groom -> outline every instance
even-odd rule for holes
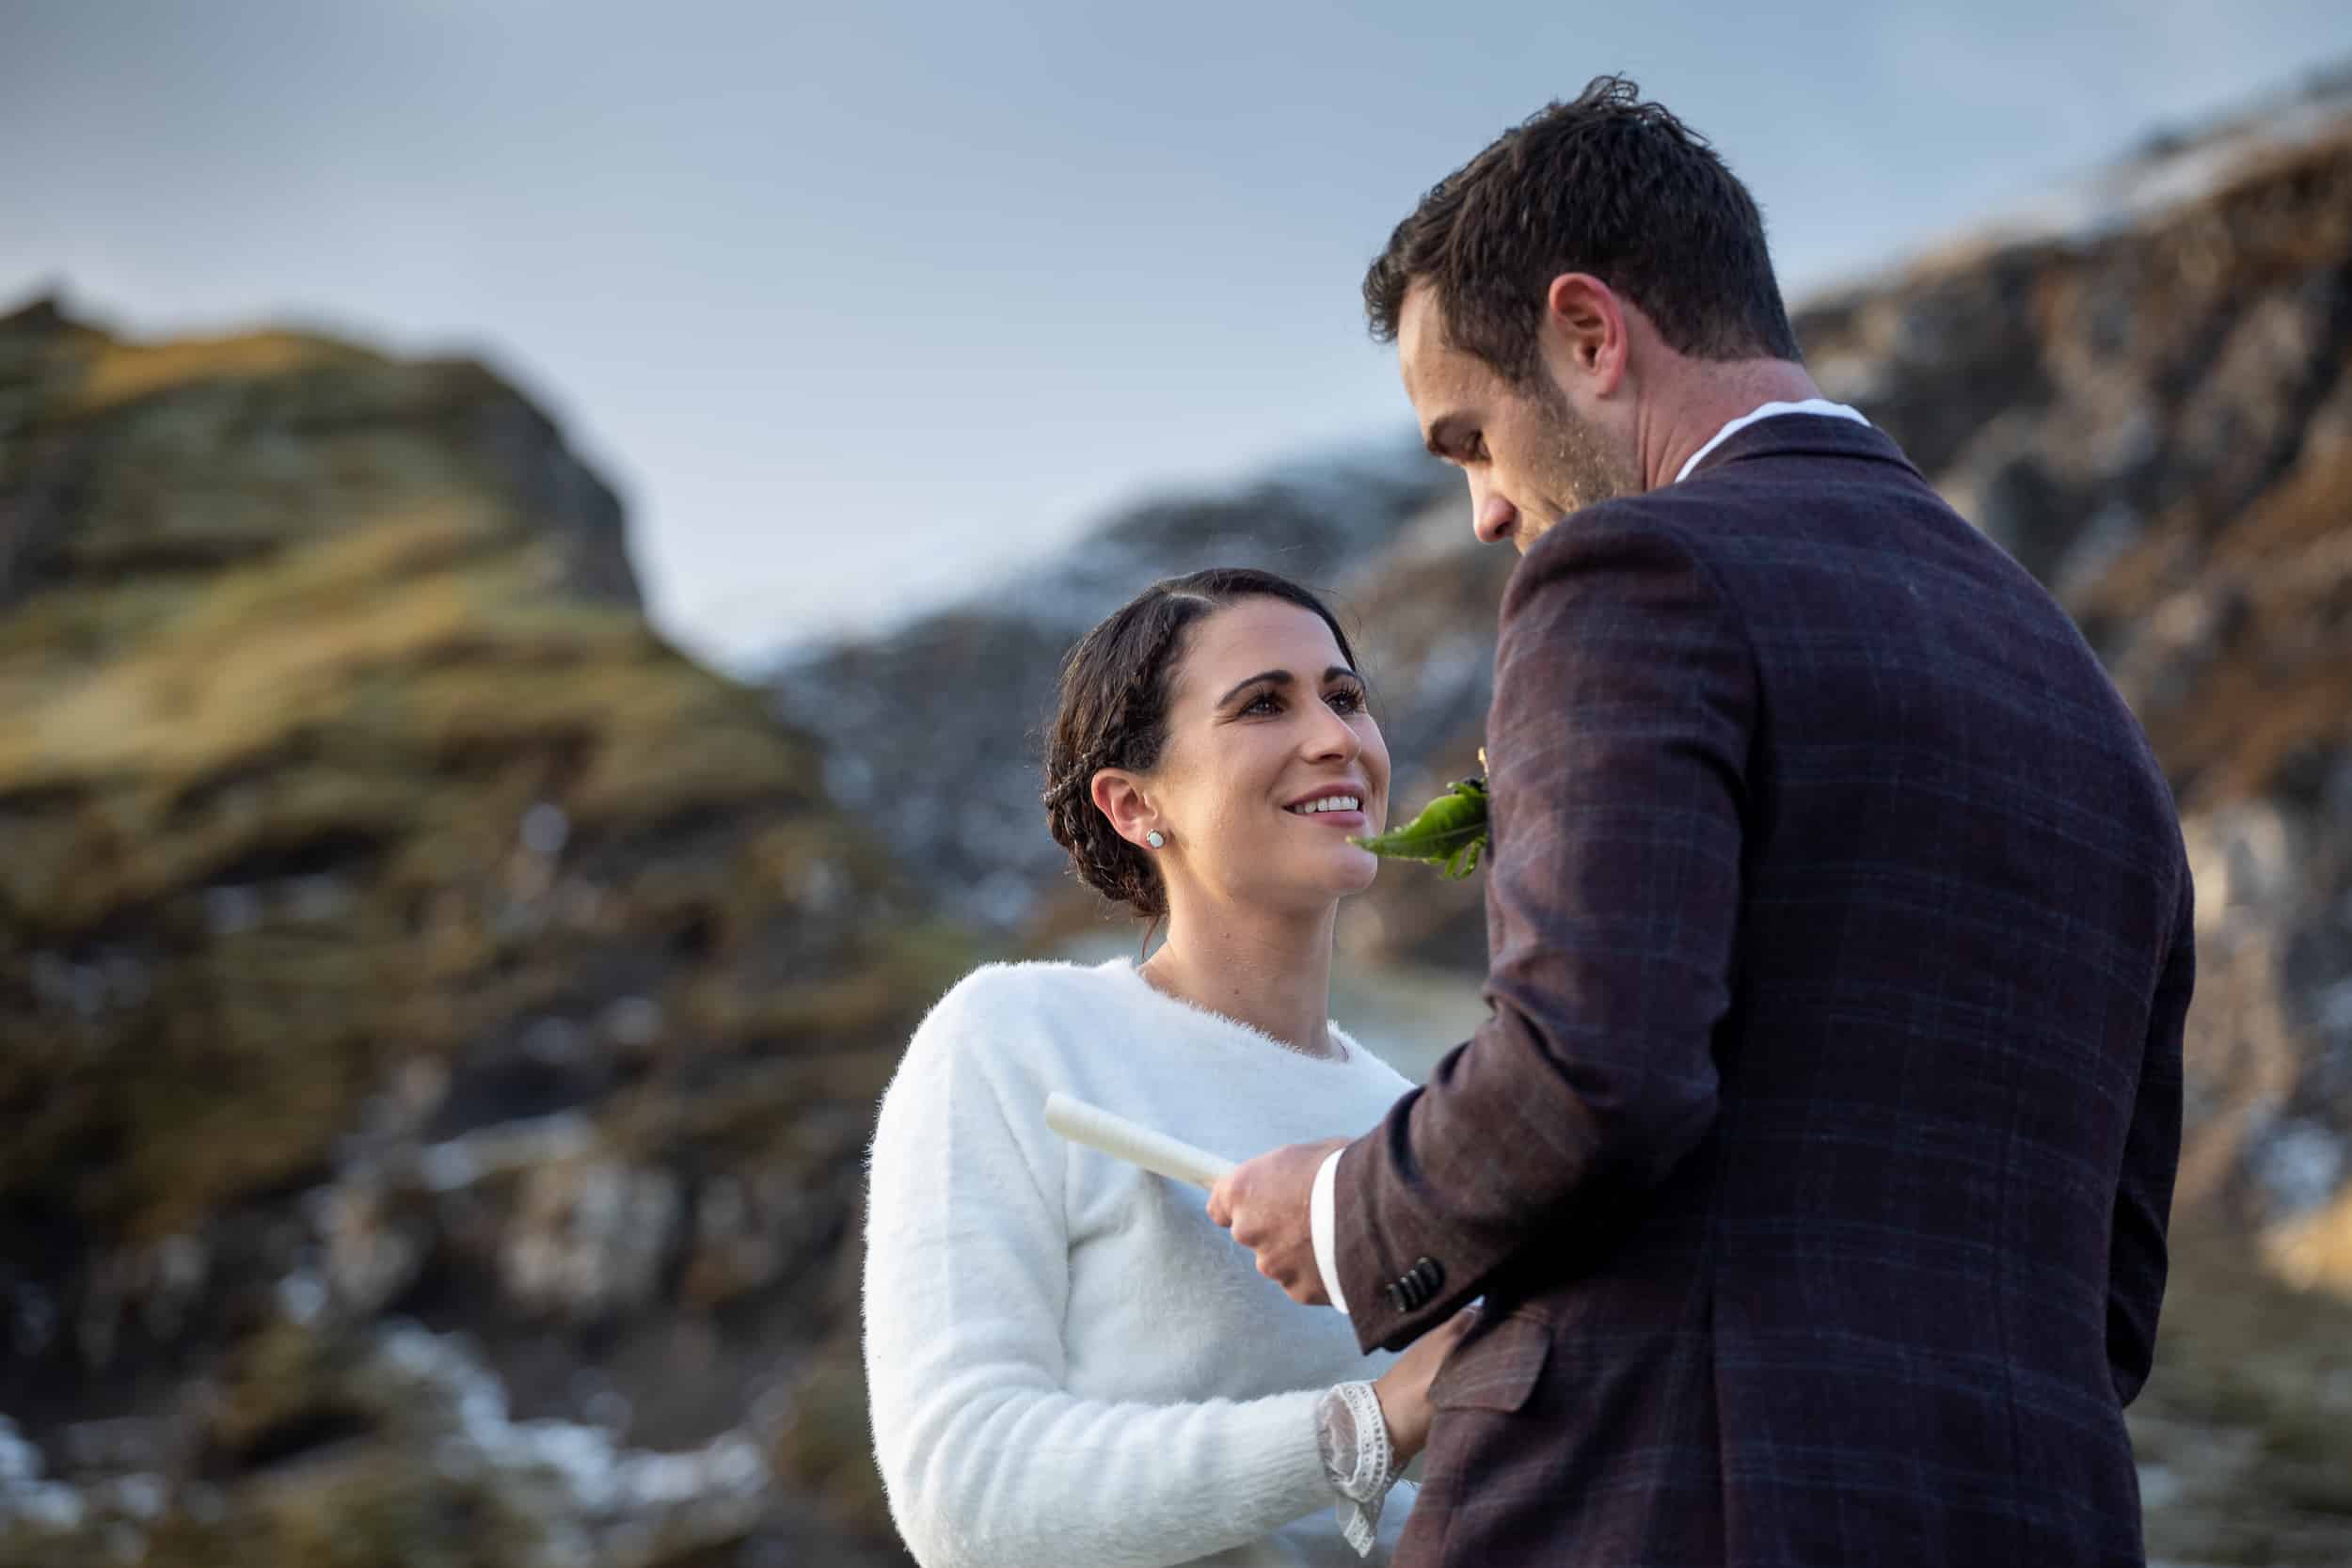
[[[1522,552],[1503,598],[1490,720],[1489,1019],[1366,1136],[1263,1154],[1216,1189],[1210,1211],[1297,1300],[1344,1306],[1364,1346],[1403,1347],[1483,1293],[1486,1309],[1437,1376],[1424,1485],[1396,1560],[1424,1565],[2116,1565],[2143,1560],[2136,1472],[2122,1413],[2150,1370],[2181,1116],[2181,1037],[2193,977],[2190,883],[2172,799],[2139,728],[2062,611],[2023,570],[1945,505],[1890,438],[1820,395],[1800,359],[1751,197],[1704,142],[1627,82],[1609,77],[1519,125],[1428,193],[1364,279],[1375,334],[1393,341],[1430,449],[1468,475],[1478,537]]]

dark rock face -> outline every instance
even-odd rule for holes
[[[130,343],[70,320],[46,299],[0,319],[0,610],[48,588],[113,578],[200,575],[334,530],[362,529],[421,495],[462,493],[479,499],[549,547],[568,596],[636,608],[641,602],[614,495],[568,451],[551,421],[482,366],[465,361],[400,362],[333,341],[286,332],[160,344]]]
[[[2331,1562],[2351,1560],[2352,1300],[2352,98],[2340,91],[2153,149],[2074,193],[2033,231],[1994,233],[1809,305],[1795,324],[1818,380],[1890,432],[1955,505],[2039,575],[2075,618],[2147,727],[2175,783],[2200,887],[2201,979],[2190,1024],[2187,1137],[2179,1200],[2180,1258],[2155,1376],[2133,1415],[2147,1466],[2151,1549],[2189,1560]],[[937,805],[938,840],[908,839],[912,870],[952,898],[989,886],[991,911],[1059,934],[1091,901],[1065,884],[1034,800],[1035,754],[1010,743],[1037,723],[1054,660],[1089,621],[1173,561],[1206,561],[1242,542],[1201,536],[1232,512],[1163,513],[1169,533],[1144,562],[1087,551],[1089,594],[1055,592],[1075,565],[1041,575],[1031,594],[917,624],[884,644],[842,649],[779,682],[787,711],[804,715],[817,689],[857,713],[836,728],[836,766]],[[1400,813],[1473,768],[1487,699],[1494,610],[1513,557],[1475,546],[1455,482],[1441,479],[1392,514],[1359,505],[1341,591],[1397,765],[1392,794]],[[1446,884],[1417,867],[1393,866],[1342,915],[1341,940],[1359,960],[1484,967],[1479,884]],[[974,670],[918,712],[893,713],[913,671]],[[1257,526],[1271,544],[1301,526],[1290,513],[1263,509]]]
[[[895,1558],[869,1469],[854,1381],[857,1204],[872,1105],[922,1005],[971,960],[860,823],[827,798],[823,746],[775,720],[763,694],[695,667],[643,623],[613,499],[535,410],[476,366],[405,364],[308,338],[132,346],[40,306],[0,323],[0,1563],[109,1560],[140,1545],[158,1562],[727,1562],[821,1540],[835,1562]]]
[[[2201,961],[2188,1196],[2228,1196],[2265,1224],[2292,1222],[2342,1185],[2352,1143],[2351,1021],[2337,992],[2352,963],[2352,539],[2343,503],[2352,481],[2352,119],[2280,141],[2248,136],[2207,188],[2127,230],[2021,244],[1992,257],[1932,258],[1895,283],[1823,303],[1801,318],[1800,330],[1824,383],[1863,400],[1958,505],[2047,581],[2106,660],[2165,759],[2183,808],[2200,887]],[[1952,415],[1996,386],[2014,392],[1970,421]],[[2009,380],[1992,382],[1974,360],[2006,356]],[[2352,1257],[2330,1267],[2352,1289]]]
[[[858,1196],[873,1102],[921,1008],[977,957],[1057,939],[1091,909],[1042,830],[1035,750],[1062,652],[1097,618],[1154,578],[1214,563],[1262,563],[1327,591],[1358,637],[1406,807],[1472,768],[1489,692],[1494,607],[1515,558],[1471,545],[1457,480],[1410,449],[1299,467],[1236,495],[1137,508],[1059,563],[884,639],[799,660],[756,690],[691,666],[644,627],[612,498],[530,405],[477,366],[409,363],[294,334],[132,345],[42,302],[0,319],[0,1568],[57,1562],[668,1565],[898,1561],[870,1462],[855,1350]],[[2133,1412],[2155,1554],[2177,1560],[2333,1563],[2352,1559],[2344,1433],[2352,1422],[2352,127],[2321,100],[2264,121],[2174,142],[2107,177],[2083,222],[1982,241],[1812,305],[1798,326],[1824,388],[1864,405],[1964,511],[2047,580],[2115,673],[2171,769],[2201,884],[2201,959],[2174,1276],[2155,1377]],[[1356,962],[1481,968],[1480,890],[1395,866],[1342,920]]]
[[[2352,489],[2352,120],[2317,103],[2266,135],[2261,126],[2177,155],[2206,159],[2203,188],[2127,226],[2019,244],[1993,256],[1931,259],[1894,283],[1822,303],[1799,326],[1824,383],[1864,401],[1957,504],[2042,577],[2081,626],[2147,728],[2175,784],[2198,881],[2200,974],[2188,1041],[2187,1132],[2176,1209],[2179,1259],[2153,1379],[2132,1417],[2147,1476],[2151,1550],[2192,1560],[2328,1562],[2352,1555],[2346,1433],[2352,1425],[2352,533],[2343,499]],[[2008,363],[1999,373],[1943,367],[1936,345],[1973,342]]]
[[[1378,455],[1296,467],[1236,495],[1151,503],[1113,519],[1056,565],[946,613],[930,616],[878,642],[850,644],[793,662],[771,682],[781,714],[831,744],[828,783],[836,800],[867,818],[949,912],[1002,932],[1033,918],[1067,862],[1041,826],[1040,762],[1062,657],[1094,623],[1155,579],[1213,566],[1261,566],[1328,594],[1344,621],[1356,621],[1350,592],[1369,560],[1453,482],[1415,446]]]

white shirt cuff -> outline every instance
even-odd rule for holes
[[[1327,1296],[1333,1307],[1343,1312],[1348,1311],[1340,1286],[1336,1254],[1335,1186],[1338,1164],[1346,1150],[1343,1147],[1330,1154],[1318,1169],[1311,1193],[1310,1222],[1314,1256]]]

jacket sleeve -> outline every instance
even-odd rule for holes
[[[1534,1238],[1557,1249],[1607,1227],[1588,1224],[1658,1183],[1710,1129],[1718,1102],[1711,1033],[1727,1009],[1740,895],[1747,760],[1757,705],[1755,662],[1742,628],[1701,562],[1672,533],[1604,507],[1556,527],[1521,560],[1503,597],[1487,743],[1490,801],[1488,1020],[1373,1132],[1348,1148],[1338,1169],[1340,1277],[1360,1343],[1396,1349],[1442,1321]]]
[[[2193,891],[2184,869],[2182,894],[2166,958],[2153,1000],[2115,1204],[2108,1261],[2107,1354],[2118,1400],[2127,1406],[2141,1388],[2152,1368],[2158,1315],[2168,1274],[2167,1232],[2181,1141],[2184,1085],[2183,1038],[2195,976]]]
[[[1314,1389],[1248,1401],[1151,1403],[1079,1398],[1068,1390],[1061,1332],[1070,1284],[1059,1145],[1042,1124],[1042,1096],[988,1035],[1022,1034],[976,1000],[970,980],[938,1006],[918,1031],[882,1107],[870,1161],[868,1245],[864,1273],[865,1350],[875,1450],[894,1519],[922,1568],[1031,1568],[1056,1562],[1156,1568],[1233,1547],[1339,1500],[1317,1449]]]

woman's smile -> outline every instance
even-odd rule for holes
[[[1311,824],[1344,830],[1350,833],[1359,832],[1369,826],[1369,817],[1363,808],[1365,793],[1360,787],[1319,792],[1284,808],[1287,815],[1300,817]]]

